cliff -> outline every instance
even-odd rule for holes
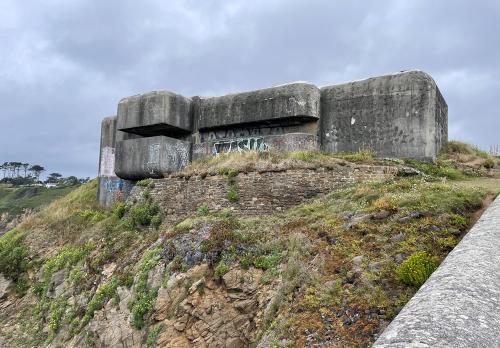
[[[487,189],[471,184],[488,180],[498,186],[496,179],[474,179],[479,174],[446,163],[432,164],[414,162],[374,160],[359,154],[327,159],[316,153],[297,153],[286,158],[252,162],[250,158],[225,157],[197,163],[175,177],[171,186],[163,179],[138,182],[129,200],[106,210],[96,203],[96,180],[81,187],[28,218],[0,239],[0,346],[5,347],[184,347],[365,346],[373,343],[436,267],[461,239],[494,195]]]

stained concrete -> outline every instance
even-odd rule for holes
[[[372,347],[500,347],[500,198],[497,198],[476,224],[448,256],[385,330]]]
[[[123,135],[116,129],[117,123],[117,116],[111,116],[103,119],[101,126],[101,138],[98,181],[97,198],[98,202],[103,206],[109,207],[113,205],[119,200],[124,199],[134,185],[130,182],[118,177],[115,172],[115,147],[117,138]]]
[[[107,191],[104,186],[104,181],[111,177],[117,178],[114,171],[115,155],[116,125],[117,117],[115,116],[103,118],[101,125],[101,130],[100,151],[99,162],[98,185],[98,190],[97,195],[99,203],[104,206],[111,206],[111,196],[107,194]]]
[[[131,180],[138,180],[146,177],[159,178],[164,176],[169,173],[181,170],[189,163],[190,159],[191,143],[164,136],[151,137],[123,140],[116,143],[116,163],[115,172],[121,178]]]
[[[118,118],[117,129],[119,130],[144,136],[167,135],[175,137],[191,132],[192,128],[192,124],[191,99],[168,91],[155,91],[148,93],[129,97],[121,100],[118,105]]]
[[[426,73],[419,71],[411,71],[378,77],[321,88],[321,129],[320,133],[322,150],[326,152],[349,152],[372,148],[379,157],[406,157],[420,159],[434,159],[443,143],[447,141],[447,106],[433,79]]]
[[[306,119],[319,119],[319,105],[320,93],[318,88],[312,84],[299,82],[280,86],[248,92],[233,94],[217,97],[199,99],[199,107],[194,115],[197,122],[197,128],[202,129],[243,124],[259,123],[260,122],[281,121],[286,124],[292,122],[300,122]]]
[[[237,137],[214,140],[192,145],[192,160],[196,160],[208,156],[213,156],[235,152],[242,152],[251,150],[258,151],[269,151],[269,150],[282,152],[303,151],[315,151],[319,149],[318,135],[305,133],[288,133],[279,135],[248,136],[241,138]]]
[[[319,88],[307,82],[297,82],[264,89],[215,97],[187,97],[168,91],[157,91],[124,98],[119,103],[114,137],[117,144],[115,168],[119,178],[130,180],[137,180],[150,177],[161,177],[170,172],[180,170],[192,159],[235,151],[269,151],[323,150],[330,153],[371,149],[380,157],[406,157],[429,160],[435,158],[442,145],[447,139],[447,106],[435,83],[428,74],[418,71],[409,71],[349,83]],[[158,153],[158,162],[150,162],[151,153]],[[153,145],[159,147],[159,152],[151,151]],[[102,144],[101,155],[107,144]]]

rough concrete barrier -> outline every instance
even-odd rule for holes
[[[372,347],[500,347],[500,196],[495,201],[476,224],[448,256],[391,323]]]

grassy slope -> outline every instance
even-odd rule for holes
[[[28,219],[14,230],[0,238],[0,272],[14,274],[17,279],[20,303],[14,312],[0,315],[0,337],[7,337],[18,346],[39,345],[59,331],[59,325],[52,326],[53,333],[43,328],[55,318],[76,328],[87,320],[85,315],[103,306],[91,301],[87,307],[58,312],[58,302],[44,295],[44,282],[37,282],[33,276],[40,267],[53,272],[66,267],[73,274],[78,274],[78,292],[92,298],[96,283],[100,284],[103,265],[115,261],[119,266],[115,276],[119,284],[129,286],[137,271],[135,265],[145,255],[144,251],[162,234],[166,239],[160,247],[167,249],[170,240],[210,225],[210,234],[203,251],[217,255],[213,267],[216,274],[222,274],[230,267],[257,267],[265,270],[265,281],[275,283],[278,293],[270,307],[260,334],[278,340],[285,337],[301,347],[307,342],[322,344],[339,341],[348,346],[369,344],[418,288],[403,282],[397,270],[403,260],[422,250],[439,262],[459,241],[488,192],[488,188],[468,184],[425,180],[420,177],[401,178],[384,183],[363,183],[349,186],[314,202],[310,202],[279,214],[257,218],[234,218],[226,211],[207,216],[201,208],[198,214],[175,226],[163,226],[158,230],[146,227],[132,228],[127,222],[133,208],[120,219],[111,211],[98,207],[95,201],[96,181],[83,185]],[[22,323],[22,332],[8,333],[1,328],[7,320]],[[324,161],[323,154],[294,154],[302,161]],[[146,325],[152,324],[147,311],[144,316]],[[489,182],[488,187],[497,188],[495,182]],[[224,162],[218,167],[227,168],[228,163]],[[176,269],[186,269],[181,265],[176,265]]]
[[[8,213],[12,215],[16,215],[21,214],[25,209],[35,210],[69,193],[75,187],[56,188],[34,187],[13,187],[9,185],[0,184],[0,213]]]

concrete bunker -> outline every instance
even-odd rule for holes
[[[192,160],[231,152],[274,150],[278,151],[319,150],[330,153],[371,148],[379,157],[405,157],[430,160],[435,158],[442,145],[447,139],[447,105],[433,79],[426,73],[419,71],[409,71],[319,88],[311,83],[297,82],[259,90],[214,97],[187,97],[168,91],[156,91],[124,98],[118,104],[117,117],[103,120],[101,136],[100,182],[111,177],[127,181],[133,181],[148,178],[160,178],[181,170]],[[100,194],[99,201],[107,206],[111,200]]]

